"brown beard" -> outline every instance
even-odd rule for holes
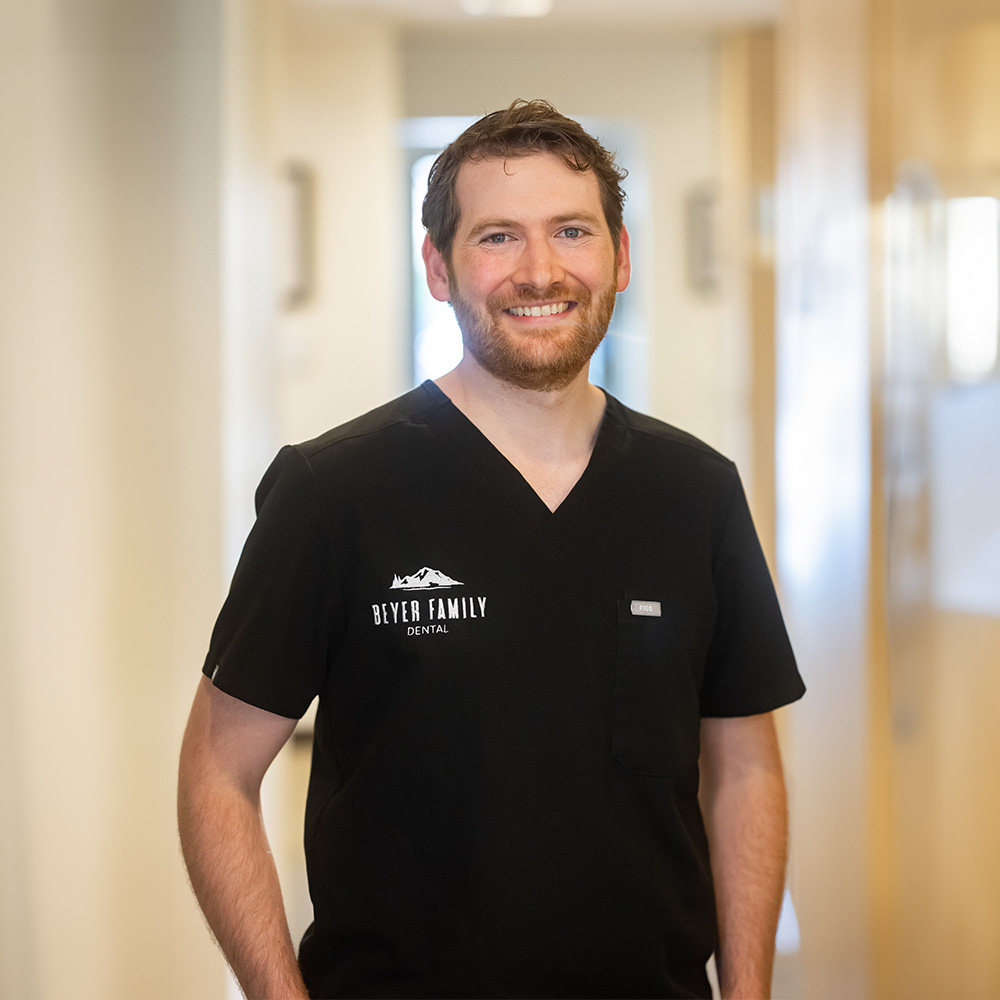
[[[541,391],[559,390],[570,384],[584,368],[605,336],[616,302],[617,266],[609,289],[600,296],[592,310],[593,295],[587,290],[558,284],[540,293],[526,291],[515,300],[494,296],[487,299],[485,316],[477,312],[456,290],[457,284],[450,270],[451,302],[462,334],[464,347],[484,370],[499,379],[520,388]],[[534,301],[573,301],[580,317],[572,326],[536,327],[525,331],[516,339],[507,336],[501,328],[498,317],[513,305],[527,305]],[[562,345],[558,350],[554,342]]]

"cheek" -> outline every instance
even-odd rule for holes
[[[581,268],[569,275],[570,279],[574,280],[589,291],[593,296],[598,296],[608,289],[615,281],[614,272],[601,266],[586,268]]]
[[[584,285],[593,291],[605,288],[615,280],[615,272],[616,258],[612,248],[609,244],[607,247],[580,247],[578,253],[565,255],[562,262],[568,277]]]
[[[505,281],[507,273],[507,269],[497,265],[497,262],[488,261],[475,263],[465,267],[459,278],[459,288],[469,299],[484,299],[491,294],[495,294]]]

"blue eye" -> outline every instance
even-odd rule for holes
[[[491,244],[501,244],[507,241],[507,234],[503,233],[493,233],[486,236],[484,241]]]
[[[571,239],[576,239],[583,235],[583,231],[578,227],[568,227],[562,231],[563,235]]]

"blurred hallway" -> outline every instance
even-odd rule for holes
[[[253,487],[279,443],[307,438],[410,387],[413,372],[406,155],[401,120],[477,114],[518,97],[546,96],[565,112],[615,124],[631,138],[635,275],[627,332],[642,374],[628,385],[651,413],[701,436],[739,462],[810,692],[781,718],[791,797],[793,849],[789,883],[802,937],[777,962],[775,997],[917,999],[1000,996],[1000,401],[997,301],[1000,244],[1000,13],[992,0],[790,0],[786,3],[563,0],[548,18],[507,20],[463,14],[450,0],[17,0],[0,8],[0,451],[8,474],[0,511],[0,995],[11,998],[224,997],[227,978],[185,881],[172,812],[176,753],[210,628],[252,514]],[[304,752],[293,743],[276,764],[266,802],[296,934],[308,917],[298,868]],[[308,170],[312,200],[297,203],[287,180],[290,163]],[[305,297],[288,307],[293,282],[306,281]]]

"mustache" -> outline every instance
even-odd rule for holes
[[[588,305],[591,298],[589,291],[582,287],[572,287],[563,283],[555,283],[544,289],[538,289],[527,287],[519,290],[517,295],[497,295],[487,298],[487,307],[492,311],[503,311],[510,308],[536,304],[540,302],[571,301],[584,306]]]

